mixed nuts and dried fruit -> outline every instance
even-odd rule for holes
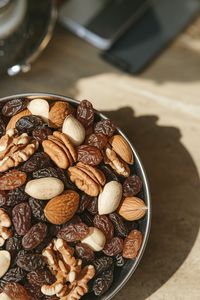
[[[74,300],[79,299],[87,293],[93,293],[97,296],[103,295],[112,285],[115,270],[125,265],[127,259],[136,259],[142,244],[142,234],[138,220],[145,216],[147,206],[141,198],[142,192],[142,182],[134,170],[134,155],[128,142],[118,133],[114,124],[111,120],[102,120],[95,112],[91,103],[87,100],[81,101],[78,107],[64,101],[49,101],[39,98],[32,100],[19,98],[14,100],[7,101],[2,107],[0,119],[0,299],[23,300],[49,299]]]

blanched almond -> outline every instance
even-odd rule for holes
[[[25,187],[25,192],[30,196],[36,199],[43,200],[48,200],[59,195],[63,192],[64,188],[64,186],[63,182],[59,179],[52,177],[47,177],[45,178],[35,179],[28,182]]]
[[[83,126],[73,115],[70,115],[65,118],[62,129],[62,132],[66,134],[73,144],[73,145],[78,146],[82,144],[85,138],[85,130]]]
[[[34,115],[39,116],[47,123],[48,123],[49,113],[49,104],[46,100],[38,98],[33,100],[28,104],[28,108],[30,112]]]
[[[8,271],[10,264],[11,260],[11,256],[9,252],[5,250],[1,250],[0,253],[0,278],[3,277],[4,274]]]
[[[108,214],[114,212],[118,207],[120,203],[122,196],[122,186],[119,182],[115,181],[109,181],[104,187],[102,192],[99,196],[98,201],[98,211],[100,215]]]
[[[12,300],[8,295],[3,292],[0,294],[0,300]]]

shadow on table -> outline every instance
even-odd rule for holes
[[[113,119],[120,128],[126,133],[130,140],[136,147],[140,155],[146,169],[150,184],[152,196],[153,208],[153,216],[151,234],[145,254],[136,272],[126,286],[114,299],[119,300],[127,299],[127,293],[131,295],[134,299],[141,300],[145,299],[153,293],[163,285],[183,263],[190,251],[195,241],[199,229],[200,221],[200,203],[199,199],[200,189],[198,173],[192,158],[189,153],[180,141],[181,136],[180,132],[177,128],[161,126],[157,124],[158,118],[155,116],[147,116],[135,117],[133,109],[127,106],[115,111],[106,111],[104,112],[108,117]]]

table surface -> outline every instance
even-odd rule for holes
[[[33,66],[31,72],[12,78],[4,78],[0,80],[0,96],[8,95],[25,92],[52,92],[70,96],[80,99],[91,99],[96,108],[103,111],[121,127],[136,147],[144,163],[150,181],[153,205],[153,217],[151,234],[147,249],[139,267],[129,282],[114,299],[118,300],[133,299],[141,300],[145,299],[158,300],[200,299],[200,238],[199,234],[200,218],[200,187],[199,180],[200,158],[200,33],[199,19],[185,32],[143,73],[139,76],[130,76],[120,71],[103,61],[99,55],[99,51],[61,28],[57,28],[54,36],[48,47]]]

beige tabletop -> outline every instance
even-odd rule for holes
[[[30,92],[52,92],[71,96],[80,99],[91,99],[96,108],[101,110],[114,119],[119,126],[124,130],[137,149],[143,161],[147,171],[151,187],[153,206],[153,218],[151,234],[147,249],[139,267],[129,282],[114,299],[118,300],[137,299],[165,300],[200,299],[200,238],[199,234],[200,218],[200,186],[199,182],[200,160],[200,27],[197,22],[184,33],[140,76],[131,76],[119,71],[105,62],[100,58],[96,49],[62,29],[58,28],[49,46],[33,66],[31,72],[14,78],[5,78],[0,80],[0,96],[10,95],[15,93]]]

